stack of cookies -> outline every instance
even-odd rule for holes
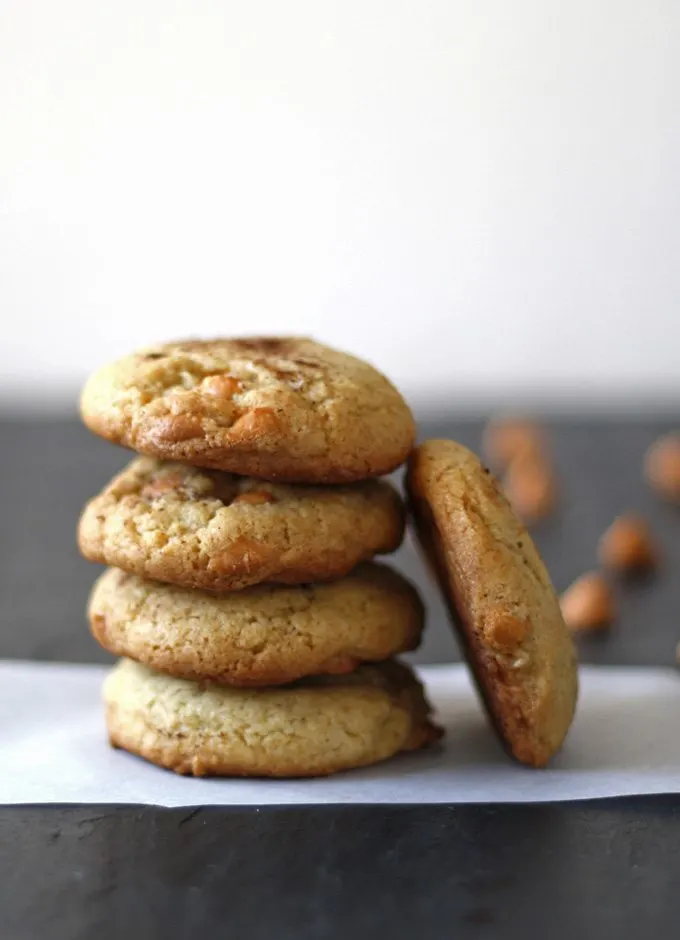
[[[181,773],[271,776],[315,776],[369,764],[438,739],[422,688],[409,668],[392,657],[418,646],[425,616],[415,588],[373,556],[395,551],[404,536],[404,508],[399,495],[379,477],[399,467],[413,449],[414,423],[406,403],[387,379],[367,364],[307,339],[271,338],[176,343],[145,350],[99,370],[87,383],[81,403],[86,426],[108,440],[135,449],[140,455],[86,506],[79,525],[79,546],[86,558],[111,566],[95,585],[88,610],[94,637],[121,659],[104,686],[110,742]]]

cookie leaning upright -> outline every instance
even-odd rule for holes
[[[249,338],[178,342],[146,349],[100,369],[87,381],[80,404],[85,424],[96,434],[150,456],[272,480],[309,483],[344,483],[390,473],[406,459],[414,443],[415,429],[412,413],[395,387],[370,364],[306,338]]]
[[[541,767],[559,749],[571,725],[577,698],[577,667],[573,641],[563,621],[558,599],[545,567],[529,535],[516,517],[492,476],[469,450],[453,441],[431,440],[418,447],[410,458],[407,482],[417,533],[447,601],[467,659],[494,726],[511,753],[522,763]]]

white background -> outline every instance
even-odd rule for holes
[[[374,359],[414,396],[445,394],[449,403],[537,390],[544,396],[586,395],[606,401],[680,394],[680,4],[675,0],[237,0],[0,0],[0,396],[66,402],[86,373],[100,362],[148,341],[190,334],[309,332]]]

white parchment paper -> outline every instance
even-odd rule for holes
[[[373,768],[349,772],[326,779],[288,781],[191,779],[160,770],[130,755],[109,748],[104,730],[99,688],[106,670],[96,666],[0,662],[0,803],[135,803],[167,806],[332,803],[421,803],[532,802],[680,791],[680,673],[669,669],[586,667],[581,671],[581,698],[577,718],[564,749],[546,771],[527,770],[511,762],[493,738],[463,666],[429,666],[420,671],[447,735],[442,745],[425,752],[399,757]]]

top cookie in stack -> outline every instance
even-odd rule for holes
[[[173,343],[148,349],[101,369],[86,383],[81,412],[90,430],[145,455],[134,460],[85,509],[79,525],[79,545],[85,557],[123,570],[106,573],[94,590],[89,611],[94,636],[108,649],[142,665],[123,661],[106,685],[107,717],[111,741],[180,772],[309,775],[368,763],[437,738],[422,691],[410,671],[389,658],[418,644],[424,613],[416,591],[395,573],[373,564],[353,570],[376,555],[395,551],[404,536],[404,511],[401,499],[388,483],[373,479],[400,466],[413,448],[415,425],[408,406],[388,380],[366,363],[305,338],[256,338]],[[289,682],[277,690],[255,687]]]
[[[263,480],[302,483],[343,484],[387,474],[405,461],[414,444],[415,424],[409,408],[395,387],[369,364],[306,338],[246,338],[171,343],[148,349],[115,362],[92,376],[82,394],[82,415],[87,426],[98,435],[149,456],[256,477]]]

